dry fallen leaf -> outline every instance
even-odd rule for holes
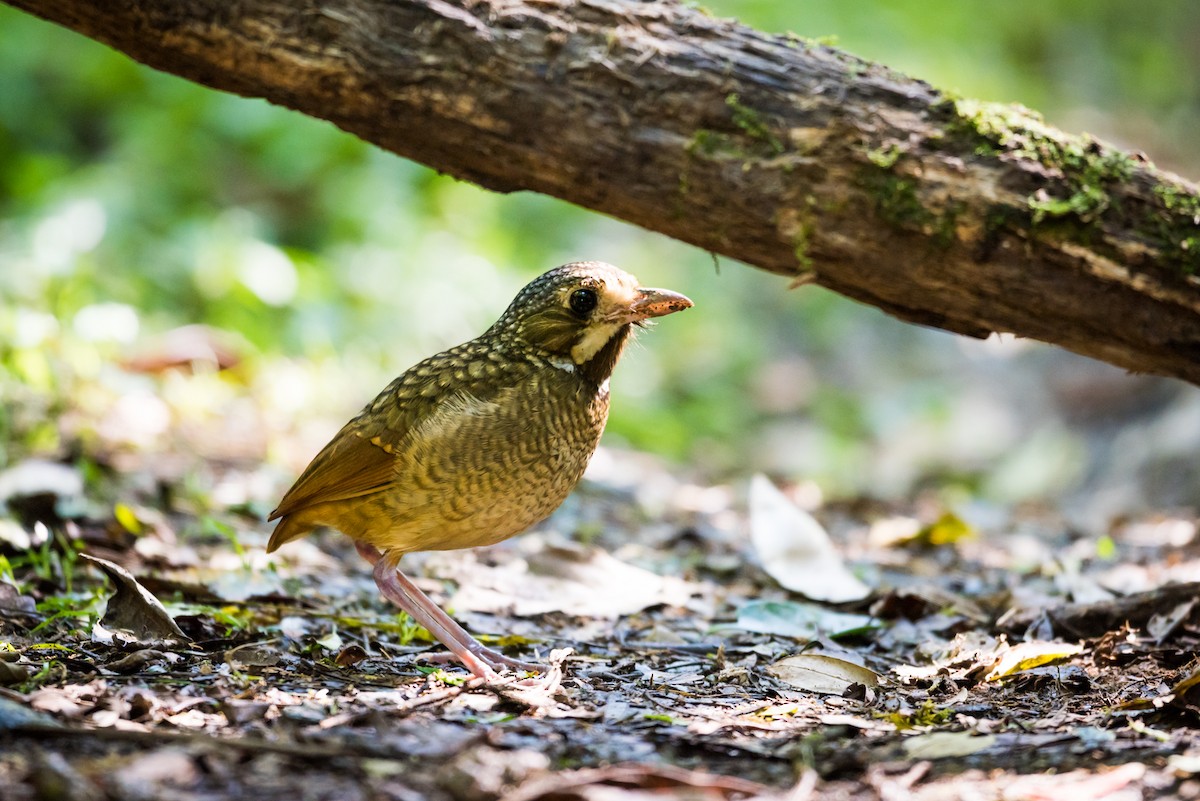
[[[115,593],[108,601],[106,610],[101,620],[105,627],[129,632],[140,641],[150,641],[167,639],[188,640],[155,596],[148,591],[124,568],[112,562],[85,554],[79,554],[82,558],[97,565],[110,579],[115,587]]]
[[[1070,658],[1083,650],[1081,646],[1064,643],[1050,642],[1025,642],[1016,645],[1003,652],[984,678],[988,681],[993,681],[1017,673]]]
[[[241,669],[257,667],[269,667],[278,664],[283,655],[273,642],[252,642],[235,647],[226,651],[224,655],[224,661]]]
[[[751,538],[765,571],[783,587],[815,600],[838,603],[860,600],[870,594],[870,588],[848,570],[825,530],[813,517],[797,507],[764,476],[759,474],[752,478],[749,498]]]
[[[340,651],[334,661],[340,667],[347,667],[352,666],[368,658],[368,653],[359,644],[351,644]]]
[[[106,664],[103,669],[110,672],[127,674],[143,671],[150,666],[160,662],[165,662],[169,664],[179,661],[180,657],[176,654],[155,649],[146,648],[137,650]]]
[[[1200,708],[1193,696],[1197,687],[1200,686],[1200,667],[1194,667],[1192,671],[1174,684],[1167,692],[1153,696],[1139,696],[1125,700],[1115,706],[1113,709],[1124,712],[1154,709],[1169,704],[1194,710]]]
[[[872,670],[836,657],[817,654],[800,654],[782,659],[767,668],[767,672],[792,686],[812,692],[831,695],[842,695],[853,683],[875,688],[879,684],[879,675]]]

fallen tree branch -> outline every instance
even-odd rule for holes
[[[1148,591],[1109,600],[1084,603],[1069,603],[1046,609],[1022,609],[1004,617],[998,624],[999,629],[1012,634],[1022,634],[1040,620],[1046,619],[1059,635],[1077,638],[1096,637],[1115,630],[1126,624],[1137,627],[1145,626],[1152,616],[1169,613],[1176,605],[1200,599],[1200,581],[1167,585]]]
[[[1143,157],[1054,130],[1026,109],[963,102],[891,70],[797,38],[767,35],[671,2],[615,0],[330,0],[319,4],[278,0],[141,0],[113,5],[54,0],[9,0],[11,4],[104,42],[147,64],[210,86],[268,100],[322,118],[388,150],[498,191],[531,190],[553,195],[798,280],[815,282],[910,320],[978,337],[997,330],[1037,338],[1129,368],[1200,382],[1200,196],[1195,186],[1156,169]]]

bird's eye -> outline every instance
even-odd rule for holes
[[[593,289],[576,289],[571,295],[569,301],[569,305],[572,312],[583,318],[596,308],[598,301],[597,294]]]

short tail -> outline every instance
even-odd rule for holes
[[[285,515],[280,520],[270,538],[266,549],[267,553],[273,552],[286,543],[301,538],[311,532],[313,527],[295,515]]]

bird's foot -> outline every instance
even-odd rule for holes
[[[556,697],[562,688],[563,671],[562,664],[571,653],[572,648],[554,650],[551,654],[550,664],[541,668],[544,674],[534,677],[522,678],[494,673],[490,679],[476,678],[471,681],[470,686],[485,687],[508,699],[535,709],[551,708],[558,703]]]
[[[502,672],[507,668],[522,671],[545,674],[551,670],[551,666],[509,657],[498,651],[483,645],[472,638],[471,642],[465,646],[466,650],[491,671],[495,674]],[[441,652],[422,656],[424,660],[431,663],[442,663],[460,661],[466,663],[460,654],[450,652]],[[466,665],[476,676],[481,675],[470,665]]]
[[[500,675],[506,668],[548,674],[558,667],[556,663],[550,667],[509,657],[480,643],[434,603],[410,580],[398,570],[397,564],[403,553],[391,552],[381,554],[370,545],[356,543],[359,552],[375,566],[373,572],[376,583],[382,594],[410,615],[416,623],[425,627],[433,637],[448,648],[449,652],[425,657],[430,661],[459,661],[473,675],[472,684],[499,685],[511,681]],[[561,652],[560,660],[566,657],[567,652]]]

